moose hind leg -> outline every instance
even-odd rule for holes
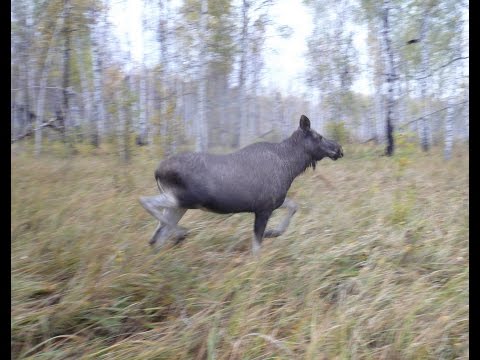
[[[279,224],[277,228],[273,229],[266,230],[264,234],[264,237],[268,238],[277,237],[281,235],[285,232],[289,225],[291,219],[296,212],[298,207],[296,203],[290,199],[286,197],[283,203],[279,208],[285,208],[289,209],[287,214],[280,224]]]
[[[176,199],[173,195],[166,193],[161,193],[163,194],[152,196],[142,196],[139,200],[141,204],[151,215],[164,224],[168,224],[175,228],[176,223],[169,223],[170,221],[168,217],[164,213],[163,209],[170,208],[174,209],[179,208],[178,203]]]
[[[160,222],[159,223],[156,230],[149,243],[152,246],[156,244],[159,246],[163,245],[169,238],[173,238],[176,244],[180,243],[184,239],[187,234],[187,230],[177,225],[180,220],[183,216],[187,210],[183,208],[165,208],[161,217],[168,221],[164,223]]]
[[[142,196],[139,200],[142,206],[153,216],[159,221],[159,223],[149,243],[153,245],[158,241],[161,246],[168,238],[173,236],[178,242],[186,236],[187,231],[184,229],[177,226],[177,225],[181,218],[187,210],[179,207],[176,198],[172,195],[168,193],[164,193],[154,196]]]

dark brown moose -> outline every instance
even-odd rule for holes
[[[249,145],[233,153],[224,155],[216,155],[204,153],[185,153],[172,156],[162,161],[155,172],[155,178],[161,194],[154,196],[142,196],[139,201],[147,211],[157,219],[159,223],[150,242],[151,245],[163,245],[170,237],[178,243],[185,238],[187,230],[176,225],[188,209],[199,209],[224,214],[250,212],[255,214],[254,231],[252,250],[254,254],[258,254],[264,237],[277,237],[284,233],[288,226],[291,218],[297,210],[297,205],[286,196],[293,180],[309,167],[315,168],[316,162],[326,157],[336,160],[344,155],[342,148],[337,142],[325,138],[310,127],[310,120],[302,114],[298,127],[290,137],[279,143],[260,142]],[[276,229],[265,230],[268,221],[274,210],[287,207],[288,214]]]

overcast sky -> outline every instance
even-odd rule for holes
[[[269,87],[277,87],[284,92],[295,93],[301,93],[306,91],[304,76],[307,69],[305,55],[307,48],[307,40],[313,29],[312,15],[307,7],[299,0],[277,0],[270,8],[269,14],[275,25],[268,30],[265,50],[264,54],[265,70],[264,84]],[[141,35],[142,27],[142,16],[143,0],[125,0],[112,2],[110,21],[116,26],[117,36],[125,41],[120,42],[126,51],[127,44],[125,38],[129,37],[131,53],[135,61],[141,61],[144,45]],[[359,28],[356,32],[355,43],[360,49],[360,56],[364,57],[365,31]],[[287,25],[293,30],[293,34],[287,39],[280,37],[275,29],[281,25]],[[354,85],[354,90],[361,92],[368,92],[368,82],[364,79],[360,79]],[[156,48],[151,45],[146,47],[146,52],[156,53]],[[361,64],[365,62],[360,59]]]

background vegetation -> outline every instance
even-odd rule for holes
[[[340,0],[334,8],[328,0],[304,0],[303,5],[311,13],[312,33],[306,38],[307,50],[303,57],[307,70],[296,79],[289,79],[295,91],[280,88],[265,63],[265,54],[274,52],[268,39],[288,39],[296,30],[285,25],[272,15],[277,2],[270,0],[111,1],[107,0],[23,0],[12,2],[11,65],[12,142],[19,142],[29,137],[35,137],[35,154],[40,157],[44,141],[62,140],[73,154],[84,144],[116,143],[119,157],[128,162],[132,138],[137,146],[159,145],[166,154],[185,148],[206,151],[216,147],[235,149],[270,134],[271,139],[280,140],[289,135],[303,112],[312,119],[316,129],[323,133],[341,125],[353,141],[382,143],[388,156],[395,152],[395,133],[408,131],[416,135],[423,152],[433,145],[443,144],[445,158],[450,159],[453,142],[468,140],[469,49],[468,2],[453,0],[383,0]],[[119,34],[120,29],[112,24],[112,8],[132,11],[129,2],[140,9],[142,26],[138,34]],[[144,46],[142,54],[133,56],[131,40]]]
[[[41,160],[26,152],[12,151],[12,358],[62,359],[70,358],[153,359],[344,359],[467,359],[469,355],[468,151],[462,145],[453,150],[454,161],[444,163],[441,150],[435,147],[427,156],[402,138],[396,158],[381,157],[382,148],[368,145],[344,145],[345,157],[338,161],[323,160],[314,172],[310,170],[295,181],[290,193],[300,206],[287,232],[277,239],[265,239],[261,257],[257,262],[251,255],[252,217],[249,213],[225,216],[190,210],[180,222],[191,231],[185,243],[178,247],[169,246],[158,254],[153,254],[147,243],[155,226],[153,218],[136,202],[139,195],[158,192],[152,177],[156,160],[139,152],[131,165],[119,167],[117,158],[106,149],[91,149],[73,158],[62,156],[63,146],[47,146]],[[272,218],[272,225],[281,218],[281,213]]]
[[[308,70],[297,81],[296,92],[278,87],[265,63],[269,38],[287,39],[296,32],[273,16],[276,0],[198,0],[137,2],[141,8],[143,55],[135,61],[128,35],[118,36],[110,17],[112,7],[127,5],[127,0],[20,0],[11,2],[12,307],[11,311],[12,359],[469,359],[469,251],[468,247],[469,161],[469,52],[468,1],[449,0],[337,0],[303,0],[313,20],[304,61]],[[172,153],[191,150],[226,153],[256,141],[281,141],[294,131],[302,113],[311,119],[313,128],[342,144],[346,156],[336,162],[324,159],[314,172],[309,170],[293,183],[290,194],[300,206],[287,232],[277,239],[265,239],[260,260],[250,256],[253,219],[249,213],[224,216],[189,210],[180,223],[191,231],[185,243],[154,254],[147,243],[155,226],[154,219],[138,205],[138,196],[158,193],[152,173],[160,160]],[[357,43],[359,33],[367,34],[365,44]],[[359,92],[358,81],[367,84]]]

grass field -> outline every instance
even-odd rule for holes
[[[22,151],[12,151],[12,255],[11,352],[14,359],[438,359],[469,359],[469,248],[469,187],[468,150],[466,146],[456,148],[453,159],[447,163],[442,160],[440,148],[424,155],[406,146],[393,158],[379,157],[380,148],[345,145],[345,158],[336,161],[322,160],[315,171],[309,170],[294,182],[289,194],[300,206],[286,233],[277,239],[265,239],[260,260],[255,260],[250,253],[253,219],[249,213],[225,216],[190,210],[179,224],[190,229],[190,235],[180,247],[169,246],[157,254],[152,253],[147,243],[156,226],[155,220],[138,204],[138,196],[158,193],[152,173],[159,160],[147,153],[137,154],[130,165],[120,165],[113,155],[87,153],[68,158],[51,151],[38,160]],[[280,209],[270,222],[274,225],[284,215]]]

